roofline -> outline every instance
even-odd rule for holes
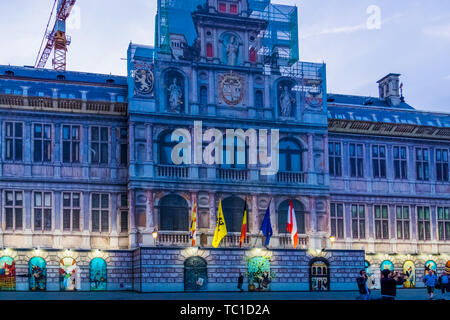
[[[378,83],[382,82],[382,81],[391,76],[393,76],[400,77],[401,75],[402,74],[393,73],[389,73],[389,74],[385,76],[376,82]]]

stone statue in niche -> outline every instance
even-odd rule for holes
[[[181,105],[183,104],[182,99],[183,94],[182,91],[181,87],[177,84],[177,78],[173,78],[172,83],[168,89],[169,99],[169,111],[172,112],[180,112],[181,110]]]
[[[228,43],[226,53],[227,51],[227,64],[230,65],[236,65],[239,47],[239,45],[237,41],[235,36],[231,36],[230,38],[230,42]]]
[[[283,117],[291,117],[292,115],[293,106],[294,106],[296,101],[294,97],[292,95],[291,90],[286,84],[283,88],[279,98],[280,102],[280,115]]]

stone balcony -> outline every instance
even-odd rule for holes
[[[95,101],[76,99],[68,99],[44,97],[25,96],[0,94],[0,107],[4,107],[14,109],[37,110],[61,112],[70,112],[100,114],[108,114],[127,115],[127,103],[104,101]]]

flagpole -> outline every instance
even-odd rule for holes
[[[255,241],[253,247],[257,246],[256,245],[256,243],[261,233],[261,230],[259,230],[259,232],[256,238],[255,237]]]

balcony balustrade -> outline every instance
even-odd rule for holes
[[[219,179],[229,181],[245,181],[249,179],[249,174],[248,170],[244,169],[228,169],[218,168],[217,171],[217,175]]]
[[[169,178],[189,178],[189,168],[185,166],[165,165],[158,165],[157,167],[157,171],[158,177]]]
[[[286,183],[305,183],[307,182],[307,178],[306,173],[296,172],[278,172],[277,175],[277,182]]]

